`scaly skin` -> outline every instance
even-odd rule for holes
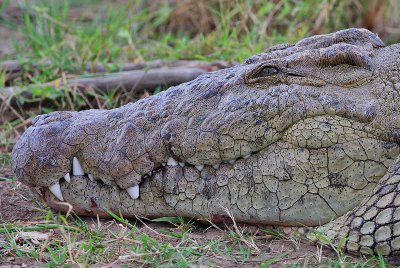
[[[343,236],[349,237],[344,247],[349,251],[395,255],[400,253],[400,218],[399,171],[400,111],[399,107],[400,75],[400,44],[387,46],[375,35],[365,29],[350,29],[331,34],[307,38],[294,45],[276,46],[247,60],[244,64],[224,70],[203,75],[192,81],[172,88],[159,94],[113,110],[91,110],[79,112],[57,112],[37,117],[15,146],[12,155],[13,170],[18,178],[28,185],[41,188],[45,198],[52,208],[64,211],[68,208],[56,199],[48,187],[60,183],[63,199],[72,205],[77,214],[106,216],[105,208],[120,212],[126,217],[144,216],[151,217],[180,215],[219,222],[226,219],[225,207],[230,210],[237,221],[292,226],[315,226],[327,224],[320,229],[337,241]],[[62,177],[71,171],[72,157],[79,159],[86,174],[81,176],[71,176],[71,183],[66,182]],[[140,197],[134,200],[125,189],[140,188]],[[87,177],[89,173],[94,175],[93,182]]]

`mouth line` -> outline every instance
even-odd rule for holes
[[[234,165],[236,161],[241,160],[245,160],[249,159],[253,155],[257,154],[261,151],[257,151],[247,155],[233,159],[229,160],[225,160],[219,163],[212,165],[195,165],[185,162],[181,162],[170,156],[166,163],[161,163],[158,167],[154,169],[150,172],[141,176],[141,179],[139,183],[130,187],[120,190],[126,190],[129,195],[132,199],[138,199],[140,196],[140,186],[144,181],[149,179],[156,173],[171,167],[186,168],[191,168],[195,169],[200,172],[207,167],[211,167],[215,170],[218,170],[222,164]],[[109,185],[100,179],[96,179],[94,175],[90,173],[85,172],[80,162],[77,157],[73,157],[71,163],[72,161],[72,165],[71,170],[53,184],[48,187],[49,189],[58,200],[63,202],[65,201],[63,196],[61,190],[60,182],[64,181],[71,184],[71,178],[74,176],[82,176],[91,181],[99,183],[105,185]]]

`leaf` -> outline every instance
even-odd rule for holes
[[[157,222],[162,222],[173,223],[180,224],[182,223],[182,219],[178,217],[162,217],[154,219],[153,219],[150,221]]]
[[[342,236],[341,240],[340,241],[338,246],[337,247],[338,252],[341,253],[343,247],[346,241],[346,236]]]
[[[16,181],[16,178],[12,178],[0,177],[0,181]]]
[[[157,86],[154,91],[153,93],[154,95],[160,93],[162,91],[162,87],[161,86]]]

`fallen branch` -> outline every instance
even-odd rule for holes
[[[57,88],[68,87],[78,87],[84,91],[88,89],[93,90],[98,93],[105,93],[111,90],[125,90],[133,93],[136,90],[153,90],[159,86],[170,87],[191,80],[208,71],[208,70],[202,68],[174,67],[172,68],[162,68],[146,70],[140,70],[120,72],[108,74],[98,74],[88,77],[79,77],[67,79],[60,79],[47,83],[25,86],[27,87],[6,87],[0,90],[0,96],[2,100],[9,100],[13,97],[21,94],[26,98],[30,99],[33,98],[32,94],[29,89],[31,87],[38,88],[53,87]]]
[[[153,61],[137,63],[132,63],[116,64],[116,70],[121,71],[125,71],[138,70],[159,68],[166,67],[180,67],[201,68],[206,69],[210,71],[227,68],[232,66],[237,63],[229,63],[221,61],[218,61],[210,63],[203,61],[197,61],[181,60],[170,62],[172,61],[158,60]],[[86,71],[93,72],[106,72],[110,69],[105,66],[101,64],[97,64],[93,65],[86,65]]]
[[[209,71],[213,71],[233,66],[234,63],[229,63],[221,61],[218,61],[210,63],[203,61],[197,61],[181,60],[175,61],[157,60],[152,61],[135,63],[113,63],[109,64],[109,66],[101,64],[87,64],[85,68],[87,72],[95,73],[104,72],[115,71],[119,72],[124,71],[143,70],[159,68],[170,67],[177,67],[200,68],[205,69]],[[15,79],[23,73],[24,71],[23,65],[17,60],[10,60],[6,61],[0,62],[0,70],[6,72],[7,76],[6,82],[9,82]],[[31,66],[29,72],[38,72],[41,66],[45,66],[51,64],[48,60],[46,62],[35,64]]]
[[[0,124],[20,117],[22,123],[25,112],[31,107],[33,108],[40,104],[47,99],[40,94],[35,96],[32,92],[41,92],[40,89],[53,88],[60,91],[76,92],[80,92],[80,96],[85,99],[85,102],[92,108],[91,104],[86,98],[86,94],[92,95],[94,93],[103,94],[111,91],[117,93],[116,96],[125,96],[130,95],[136,98],[142,98],[148,96],[161,86],[165,88],[183,83],[194,79],[200,75],[207,72],[225,68],[233,65],[222,62],[207,63],[200,61],[179,61],[167,63],[163,61],[151,61],[153,62],[126,65],[124,68],[139,69],[137,70],[125,71],[113,73],[95,73],[90,75],[80,76],[74,76],[63,73],[61,78],[51,82],[39,84],[33,84],[25,86],[15,86],[0,88]],[[6,64],[3,64],[3,70],[8,70],[8,74],[14,74],[23,69],[14,61],[10,61]],[[71,108],[73,106],[69,94],[62,93],[61,95],[65,96]],[[102,108],[97,94],[94,94],[94,98],[100,108]],[[97,70],[101,70],[102,66],[97,66]],[[172,67],[165,67],[166,64]],[[163,66],[160,68],[155,66]]]

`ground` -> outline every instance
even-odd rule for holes
[[[160,59],[240,62],[272,45],[288,42],[295,42],[306,36],[331,32],[348,27],[366,27],[375,32],[388,43],[400,42],[398,0],[388,0],[386,6],[377,1],[338,1],[227,1],[211,0],[207,2],[194,0],[182,1],[182,5],[172,4],[179,1],[94,1],[88,0],[74,1],[14,1],[0,0],[0,63],[5,60],[17,60],[25,69],[10,79],[6,71],[0,70],[0,94],[5,86],[30,86],[36,100],[29,102],[16,95],[17,103],[0,100],[0,267],[60,267],[90,266],[97,267],[144,266],[181,267],[196,266],[219,267],[303,267],[310,266],[333,267],[388,267],[383,258],[345,255],[340,248],[331,248],[328,241],[321,238],[324,245],[298,239],[291,228],[278,228],[270,226],[253,226],[230,223],[220,226],[174,217],[168,217],[152,221],[145,219],[124,219],[115,214],[108,219],[86,218],[55,213],[48,208],[39,195],[14,179],[10,166],[10,153],[18,137],[29,125],[35,115],[58,110],[81,110],[91,108],[115,108],[136,99],[119,94],[95,95],[66,88],[49,87],[41,88],[35,85],[74,75],[88,75],[86,66],[100,64],[112,71],[115,63],[133,63]],[[194,9],[199,12],[187,12]]]

